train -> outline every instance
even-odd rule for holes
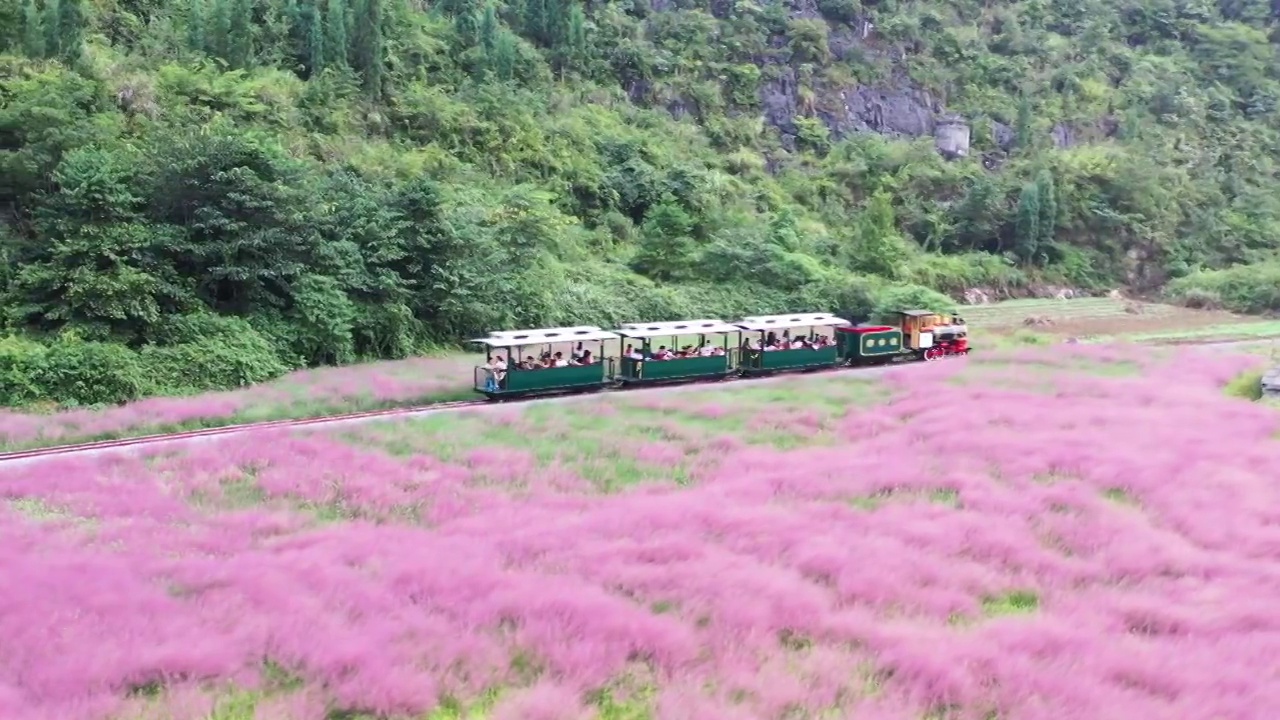
[[[484,348],[486,363],[475,368],[474,390],[492,401],[541,395],[577,393],[660,384],[678,384],[787,373],[861,367],[911,361],[933,361],[970,354],[967,326],[959,316],[925,310],[905,310],[893,313],[891,324],[855,323],[829,313],[748,316],[732,322],[711,319],[625,324],[613,330],[584,326],[495,332],[471,342]]]

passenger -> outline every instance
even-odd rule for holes
[[[654,360],[667,360],[672,358],[675,355],[664,346],[660,346],[658,352],[654,356]]]
[[[703,357],[713,356],[717,347],[708,341],[703,343],[699,349],[698,354]]]
[[[720,346],[716,346],[712,348],[711,356],[724,356],[726,353],[726,349]]]
[[[591,351],[588,349],[582,351],[582,353],[579,359],[579,364],[584,365],[588,365],[592,364],[594,360]]]
[[[571,354],[571,360],[576,363],[580,362],[581,359],[584,353],[583,343],[579,342],[576,347]]]
[[[522,369],[527,370],[533,370],[538,368],[539,364],[531,354],[530,356],[526,356],[525,360],[521,364]]]
[[[769,331],[765,339],[764,344],[767,346],[774,346],[776,347],[778,340],[776,335],[773,331]]]
[[[551,360],[550,367],[568,367],[568,362],[564,358],[562,352],[556,352]]]
[[[629,359],[638,361],[645,359],[642,353],[634,349],[632,345],[627,345],[623,355]]]
[[[483,367],[486,372],[485,387],[486,391],[496,391],[505,376],[506,364],[502,355],[497,355],[486,363]]]

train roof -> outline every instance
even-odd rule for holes
[[[575,326],[569,327],[511,331],[495,331],[485,338],[474,339],[470,342],[496,347],[510,347],[528,345],[618,339],[618,335],[595,326]]]
[[[831,314],[822,313],[773,315],[765,316],[747,316],[734,323],[737,327],[748,330],[765,330],[779,328],[818,327],[843,326],[850,325],[848,321]]]
[[[908,310],[904,311],[898,311],[897,314],[910,317],[921,317],[942,314],[934,311],[926,310]]]
[[[625,323],[615,332],[620,336],[630,338],[644,338],[691,334],[719,334],[740,332],[741,328],[716,319],[700,319],[696,320],[674,321],[646,323]]]

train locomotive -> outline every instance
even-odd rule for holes
[[[910,361],[932,361],[969,354],[967,326],[960,317],[921,309],[896,312],[892,324],[852,323],[833,314],[817,313],[745,317],[732,323],[714,319],[626,324],[610,332],[594,325],[518,331],[498,331],[472,341],[486,349],[486,363],[475,369],[474,389],[493,401],[537,395],[585,392],[659,384],[669,384],[867,366]]]

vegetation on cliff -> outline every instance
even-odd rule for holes
[[[980,2],[660,0],[582,4],[573,0],[448,0],[432,5],[393,0],[0,0],[0,293],[9,339],[0,343],[0,402],[110,402],[151,393],[240,385],[306,365],[401,357],[487,329],[810,309],[866,311],[905,293],[924,303],[945,301],[924,291],[1015,290],[1044,282],[1098,290],[1120,283],[1151,290],[1169,281],[1198,302],[1274,307],[1236,290],[1269,267],[1280,238],[1280,203],[1273,194],[1279,88],[1269,2],[1141,0],[1039,1],[1000,6]],[[1239,263],[1263,263],[1241,282],[1209,271]]]

